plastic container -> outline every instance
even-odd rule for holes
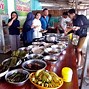
[[[69,38],[72,42],[73,36],[73,34],[71,32],[69,35]]]
[[[62,70],[62,76],[64,81],[67,82],[71,82],[73,73],[72,69],[68,67],[64,67]]]

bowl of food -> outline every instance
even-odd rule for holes
[[[28,45],[30,46],[26,47],[26,50],[31,50],[33,47],[33,45]]]
[[[33,59],[31,60],[26,61],[22,64],[22,68],[30,72],[35,72],[33,71],[41,70],[45,69],[47,65],[46,62],[45,62],[41,60],[34,59],[33,61]]]
[[[28,59],[42,59],[43,57],[43,55],[41,54],[27,54],[26,57]]]
[[[55,49],[59,48],[59,45],[55,44],[57,45],[51,45],[51,48]]]
[[[48,61],[54,61],[58,60],[58,57],[55,55],[46,55],[48,56],[44,56],[43,60]]]
[[[58,38],[57,34],[51,33],[52,34],[48,33],[45,37],[45,40],[48,42],[57,42],[57,38]]]
[[[40,42],[32,42],[33,45],[40,45],[42,43]]]
[[[32,53],[37,54],[43,54],[44,50],[44,47],[43,46],[39,47],[40,46],[34,46],[36,47],[32,48]]]
[[[0,65],[0,78],[2,78],[9,70],[9,69],[1,64]]]
[[[28,52],[26,51],[28,50],[15,50],[17,51],[13,51],[11,55],[12,57],[16,57],[22,59],[23,59]]]
[[[59,52],[59,49],[54,48],[56,49],[50,47],[48,48],[47,48],[43,51],[46,53],[51,54],[55,54]]]
[[[29,76],[29,72],[25,70],[21,69],[14,69],[16,70],[12,70],[8,72],[5,76],[5,80],[10,83],[18,86],[21,86],[28,80]]]
[[[22,47],[17,50],[21,50],[20,51],[26,50],[26,47]]]
[[[44,46],[45,48],[49,47],[54,44],[52,43],[46,43],[45,41]]]
[[[29,78],[32,84],[35,86],[39,89],[56,89],[60,88],[63,84],[63,79],[56,74],[57,73],[46,71],[38,71],[34,73],[32,73],[30,74]]]
[[[58,39],[54,36],[48,35],[47,34],[45,38],[47,42],[54,42]]]
[[[22,62],[22,60],[17,58],[18,57],[12,57],[5,59],[2,63],[2,65],[8,68],[12,67],[16,67],[20,65]]]

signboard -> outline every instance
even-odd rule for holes
[[[20,16],[26,16],[27,14],[30,10],[30,0],[14,0],[15,6],[15,10],[18,14]]]
[[[0,14],[7,14],[8,13],[8,9],[6,8],[8,8],[7,4],[7,0],[0,0]]]

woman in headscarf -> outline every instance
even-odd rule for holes
[[[24,46],[27,46],[31,44],[33,40],[33,29],[31,28],[34,17],[33,13],[31,12],[30,11],[27,15],[26,21],[25,22],[23,26],[23,40]]]

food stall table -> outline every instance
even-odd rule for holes
[[[57,61],[53,62],[47,62],[47,67],[46,68],[47,70],[55,72],[57,75],[58,73],[58,76],[62,77],[61,72],[62,68],[65,67],[69,67],[73,70],[73,74],[72,81],[70,82],[64,82],[63,85],[58,89],[79,89],[78,84],[77,68],[76,65],[76,57],[73,45],[72,44],[68,44],[70,45],[65,49],[67,50],[62,51],[64,52],[60,54],[58,58],[59,58]],[[38,89],[32,84],[31,83],[29,79],[23,86],[18,86],[7,83],[3,78],[1,81],[0,79],[0,89]]]

